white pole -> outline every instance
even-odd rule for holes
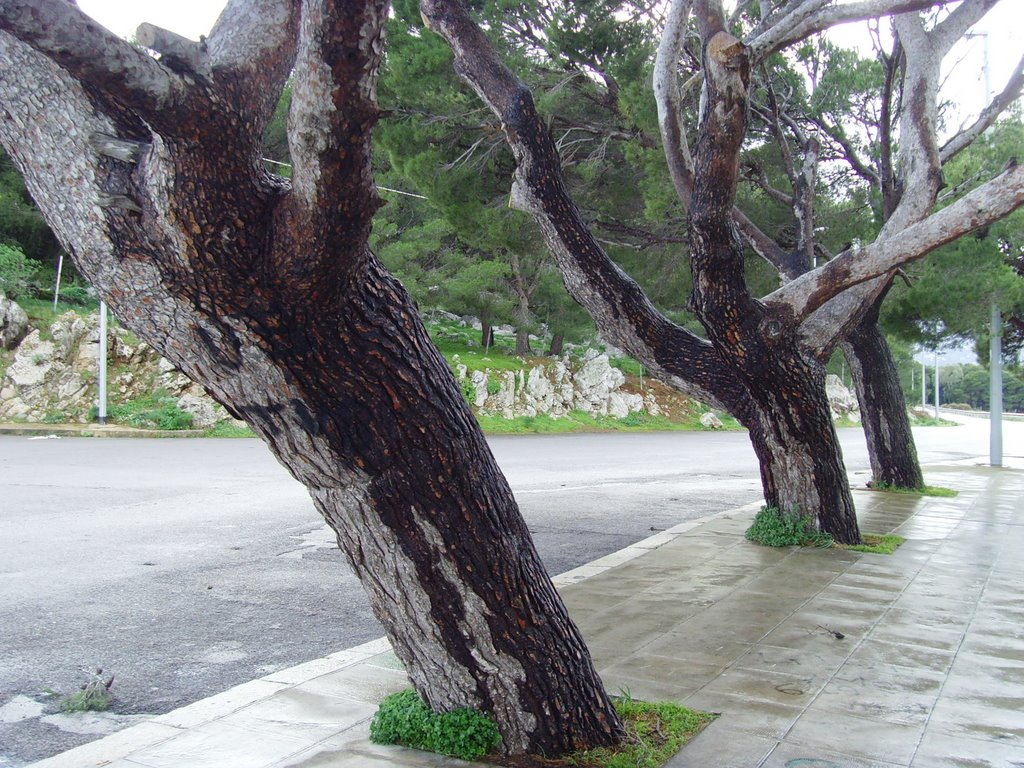
[[[935,418],[939,419],[940,389],[939,364],[939,359],[937,349],[935,353],[934,370],[934,406]]]
[[[922,361],[921,365],[922,369],[921,385],[922,409],[926,408],[927,402],[927,380],[926,363]]]
[[[1002,386],[1001,331],[1001,316],[997,303],[993,301],[991,307],[990,371],[990,466],[1002,466],[1003,444],[1002,446],[1002,413],[1003,409]]]
[[[58,257],[58,261],[53,303],[53,312],[56,313],[59,293],[61,282],[63,260],[64,256],[63,251],[61,251]]]
[[[99,333],[98,410],[98,424],[106,424],[107,412],[107,312],[105,302],[101,301],[99,309],[100,318]]]

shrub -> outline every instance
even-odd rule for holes
[[[468,708],[461,708],[445,713],[435,713],[426,706],[414,689],[408,689],[386,697],[382,702],[370,725],[370,740],[379,744],[398,744],[468,760],[478,759],[492,751],[500,744],[500,736],[495,723],[483,714]]]
[[[781,547],[797,545],[810,545],[829,548],[833,543],[831,535],[818,531],[811,516],[801,516],[796,512],[784,513],[774,507],[766,507],[760,509],[751,525],[745,533],[745,538],[756,543],[772,547]]]
[[[23,297],[33,295],[38,288],[37,281],[39,265],[30,259],[18,248],[7,244],[0,243],[0,291],[12,299],[16,300]]]

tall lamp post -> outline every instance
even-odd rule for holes
[[[990,466],[1002,466],[1002,412],[1003,408],[1002,393],[1001,319],[1000,311],[994,300],[991,307],[990,370]]]
[[[99,309],[100,320],[99,325],[98,384],[98,401],[97,420],[99,424],[106,424],[107,414],[107,310],[105,302],[101,301]]]

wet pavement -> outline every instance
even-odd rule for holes
[[[949,766],[1024,766],[1024,604],[1019,593],[1024,574],[1024,470],[967,465],[926,467],[926,482],[959,490],[957,498],[918,497],[858,490],[855,495],[863,532],[896,532],[908,540],[891,556],[807,548],[765,549],[742,539],[756,504],[683,525],[555,578],[610,692],[624,691],[638,699],[670,699],[722,715],[667,764],[708,768],[945,768]],[[369,744],[367,724],[381,696],[407,686],[406,677],[383,639],[256,680],[39,763],[44,768],[234,767],[455,766],[467,763],[403,749]]]

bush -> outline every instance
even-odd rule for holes
[[[0,243],[0,292],[15,300],[27,296],[33,296],[38,289],[37,281],[39,265],[30,259],[18,248],[7,244]]]
[[[802,516],[795,512],[784,513],[773,507],[761,507],[752,524],[745,533],[745,538],[756,543],[772,547],[781,547],[797,545],[810,545],[829,548],[833,543],[831,535],[818,531],[811,516]]]
[[[386,697],[382,702],[370,725],[370,740],[379,744],[400,744],[408,747],[430,751],[466,760],[475,760],[494,750],[500,743],[500,736],[495,723],[483,714],[468,708],[461,708],[445,713],[436,713],[429,709],[413,688]]]
[[[166,390],[159,389],[151,394],[121,403],[111,403],[108,409],[108,417],[114,422],[134,427],[164,430],[184,430],[192,428],[193,416],[177,407],[177,400],[168,394]],[[95,405],[89,413],[94,420],[98,414]]]

